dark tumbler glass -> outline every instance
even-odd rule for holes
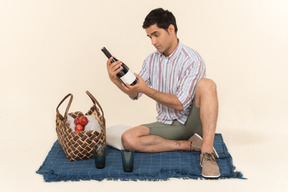
[[[122,162],[124,172],[131,172],[133,171],[134,163],[134,151],[130,149],[123,149],[125,150],[121,150]]]
[[[94,153],[95,165],[97,169],[103,169],[105,167],[106,155],[106,145],[104,144],[97,144],[94,149]]]

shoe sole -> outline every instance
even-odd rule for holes
[[[205,178],[213,178],[211,179],[215,178],[213,179],[218,178],[221,176],[221,172],[219,175],[215,176],[209,176],[202,174],[201,175]],[[202,168],[201,162],[200,165]]]
[[[219,158],[219,156],[217,152],[213,146],[213,150],[216,156],[216,158]],[[197,133],[193,134],[195,135],[200,139],[203,141],[203,138],[199,135]]]
[[[220,174],[216,176],[207,176],[202,174],[203,177],[208,178],[215,178],[213,179],[218,178],[219,178],[221,174]]]

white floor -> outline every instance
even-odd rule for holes
[[[43,135],[51,133],[51,130],[44,132],[36,131],[33,133],[24,134],[25,129],[20,133],[26,135],[26,139],[17,134],[13,136],[6,134],[2,134],[1,147],[0,182],[0,192],[17,191],[98,191],[146,191],[193,191],[197,190],[212,191],[281,191],[288,191],[288,187],[286,175],[288,169],[287,156],[287,151],[284,150],[284,142],[288,135],[277,135],[266,132],[258,133],[251,131],[227,131],[223,130],[222,134],[234,161],[234,164],[238,170],[242,171],[247,180],[234,179],[224,180],[192,180],[172,179],[168,181],[149,182],[147,181],[130,182],[114,181],[104,181],[100,182],[96,181],[65,182],[49,183],[44,182],[42,175],[34,173],[42,163],[56,138],[49,136],[43,141],[36,138],[43,138]]]

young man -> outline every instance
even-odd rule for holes
[[[107,68],[110,79],[120,89],[129,96],[134,99],[138,99],[143,93],[157,102],[157,122],[141,125],[130,129],[122,135],[122,143],[124,147],[128,147],[140,152],[159,152],[179,150],[188,150],[201,151],[200,162],[202,166],[202,176],[210,178],[216,178],[220,176],[219,168],[215,158],[219,157],[213,147],[218,111],[218,103],[216,87],[215,83],[211,80],[205,78],[205,66],[204,62],[198,53],[190,48],[182,44],[177,37],[177,27],[175,18],[173,14],[167,10],[160,8],[151,11],[146,17],[143,26],[147,35],[151,40],[152,44],[157,50],[148,56],[144,62],[141,72],[136,76],[139,80],[136,85],[132,86],[128,84],[124,85],[116,75],[121,69],[121,61],[111,63],[112,57],[107,62]]]

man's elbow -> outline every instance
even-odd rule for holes
[[[132,93],[127,93],[127,94],[131,99],[136,100],[138,99],[138,93],[134,92]]]

